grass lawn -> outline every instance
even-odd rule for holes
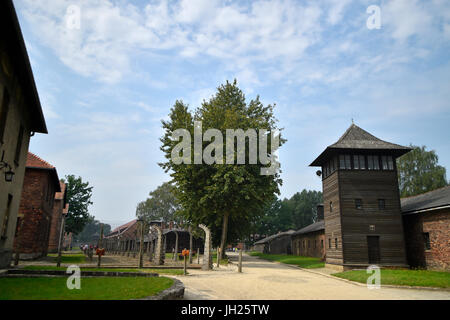
[[[153,277],[149,278],[135,277],[115,277],[107,278],[103,277],[91,278],[81,278],[81,290],[69,290],[66,285],[67,277],[41,278],[0,278],[0,300],[125,300],[142,298],[154,295],[168,288],[173,284],[173,280],[165,277]]]
[[[381,269],[381,285],[397,285],[414,286],[431,287],[450,288],[450,272],[443,272],[424,270],[393,269]],[[358,282],[362,283],[366,283],[368,277],[372,274],[367,274],[365,270],[354,270],[350,271],[333,274],[334,276]]]
[[[162,274],[179,275],[183,275],[183,270],[175,269],[147,269],[117,268],[81,268],[81,271],[91,271],[114,272],[138,272],[155,273]],[[66,267],[46,266],[41,266],[34,265],[30,266],[26,266],[22,269],[29,270],[66,270]]]
[[[249,254],[252,256],[256,256],[266,260],[272,261],[276,261],[287,264],[296,265],[300,267],[309,269],[316,268],[320,268],[324,267],[325,263],[321,262],[319,258],[307,257],[298,256],[281,254],[265,254],[257,252],[250,252]]]
[[[78,253],[74,254],[62,254],[61,257],[61,263],[84,263],[85,261],[86,256],[82,253]],[[57,254],[49,254],[46,256],[54,258],[55,264],[57,260]]]

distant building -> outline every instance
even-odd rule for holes
[[[292,234],[292,250],[294,255],[303,256],[315,257],[325,259],[325,237],[324,233],[325,229],[324,216],[324,208],[322,204],[317,206],[318,216],[318,221],[301,229],[297,231]]]
[[[25,176],[20,204],[17,234],[14,243],[15,250],[20,251],[20,259],[31,259],[46,256],[48,248],[51,222],[55,200],[55,193],[61,192],[61,189],[56,168],[32,153],[28,152],[27,158]]]
[[[1,0],[0,5],[0,133],[0,269],[10,266],[13,250],[13,245],[25,171],[25,166],[30,138],[34,133],[47,133],[46,126],[26,49],[12,0]]]
[[[419,195],[401,199],[404,226],[408,261],[411,267],[450,271],[450,185],[442,188]]]
[[[296,231],[290,230],[285,232],[281,232],[267,237],[254,243],[253,250],[263,253],[274,254],[292,254],[291,239],[291,235]]]
[[[139,250],[140,243],[139,224],[138,220],[135,219],[112,230],[105,238],[105,245],[107,250],[127,252],[135,252]],[[163,229],[163,245],[166,253],[171,253],[175,247],[177,242],[176,240],[178,236],[178,253],[185,248],[189,249],[190,245],[190,235],[189,231],[179,228],[177,228],[173,222],[169,222],[167,229],[166,224],[162,220],[158,221],[151,221],[150,226],[155,225]],[[144,235],[144,251],[146,252],[151,248],[156,248],[157,233],[152,231]],[[199,251],[203,252],[204,243],[203,239],[199,238],[193,237],[192,242],[193,246],[193,250],[202,249]],[[149,246],[151,242],[153,246]]]
[[[357,126],[352,124],[338,141],[334,144],[329,146],[312,162],[311,166],[321,167],[321,172],[323,188],[326,258],[326,265],[342,270],[375,264],[380,266],[407,267],[404,236],[396,164],[396,158],[410,151],[410,148],[384,141],[377,138]]]
[[[51,221],[50,233],[49,237],[48,252],[51,253],[57,252],[58,250],[60,238],[64,235],[64,218],[68,212],[68,208],[69,204],[67,202],[66,187],[65,183],[60,182],[61,192],[56,192]]]

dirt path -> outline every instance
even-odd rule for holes
[[[224,267],[208,272],[197,270],[190,271],[190,275],[183,277],[178,277],[185,285],[185,299],[191,300],[214,299],[248,300],[255,299],[287,300],[292,299],[300,300],[329,299],[392,299],[396,300],[415,299],[450,299],[450,292],[446,291],[388,288],[374,289],[370,290],[366,287],[346,282],[306,271],[287,265],[267,261],[244,254],[243,273],[238,273],[234,266]],[[230,254],[233,261],[237,258],[235,254]]]

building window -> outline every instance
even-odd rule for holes
[[[1,232],[0,234],[2,239],[6,239],[7,237],[8,225],[11,208],[12,201],[13,197],[11,194],[8,194],[8,197],[6,211],[3,220]]]
[[[333,212],[333,204],[331,200],[329,204],[330,208],[330,212]]]
[[[359,210],[362,210],[363,208],[362,199],[355,199],[355,208]]]
[[[430,250],[431,248],[429,233],[427,232],[425,233],[423,233],[424,240],[424,244],[425,250]]]
[[[392,156],[388,156],[387,158],[388,162],[388,169],[390,170],[394,170],[394,167],[393,160]]]
[[[394,170],[394,167],[393,160],[392,156],[382,156],[381,159],[382,165],[382,169],[385,170]]]
[[[324,243],[322,238],[321,240],[321,248],[325,247],[324,246]]]
[[[331,249],[331,238],[329,238],[329,249]]]
[[[15,156],[14,160],[16,165],[18,166],[19,164],[21,152],[23,140],[24,130],[23,126],[21,124],[19,131],[18,140],[17,140]]]
[[[338,249],[338,238],[335,238],[335,249]]]
[[[379,157],[376,155],[370,155],[366,158],[368,159],[368,169],[371,170],[378,170],[380,169],[379,162]]]
[[[341,169],[347,169],[347,170],[351,169],[351,156],[349,155],[339,155],[340,170]]]
[[[353,160],[354,165],[354,169],[359,169],[363,170],[366,169],[365,156],[361,155],[354,155]]]
[[[4,134],[9,107],[9,103],[10,99],[9,93],[5,85],[3,88],[3,98],[0,107],[0,143],[3,143]]]
[[[385,199],[378,199],[378,206],[379,210],[384,210],[385,208]]]

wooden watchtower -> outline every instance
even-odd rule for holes
[[[379,139],[357,126],[352,124],[335,144],[328,146],[309,166],[321,167],[323,190],[325,230],[326,265],[343,270],[371,265],[407,267],[396,163],[395,159],[411,150],[410,148],[387,142]]]

